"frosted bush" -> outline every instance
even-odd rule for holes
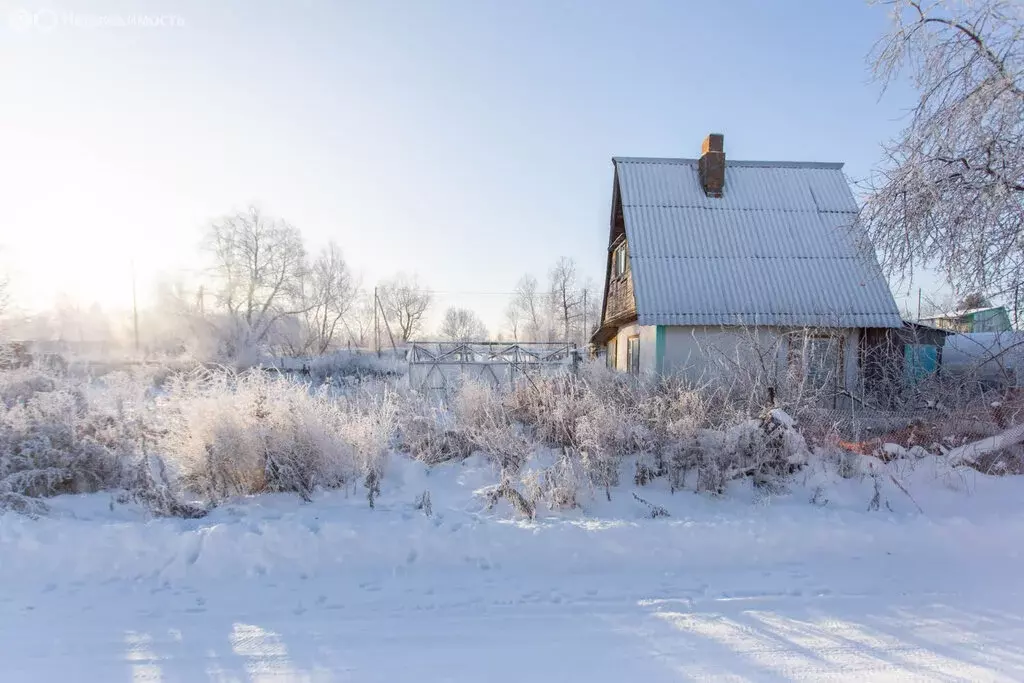
[[[579,492],[587,486],[587,479],[577,458],[572,457],[566,449],[552,466],[528,471],[521,477],[526,497],[535,507],[544,505],[551,509],[565,509],[578,507]]]
[[[315,488],[340,486],[362,474],[372,473],[371,479],[380,477],[383,455],[394,424],[393,402],[375,400],[356,401],[333,398],[326,389],[311,393],[307,386],[269,373],[252,371],[237,375],[229,372],[195,374],[173,380],[158,403],[166,424],[159,445],[187,488],[215,502],[227,497],[270,491],[294,491],[307,499]]]
[[[55,378],[34,368],[19,368],[0,372],[0,401],[7,407],[13,406],[28,400],[38,393],[51,392],[56,388]]]
[[[606,497],[610,500],[610,488],[619,484],[618,471],[623,456],[644,452],[647,446],[645,428],[622,406],[595,401],[591,410],[579,418],[575,426],[576,444],[584,471],[595,486],[604,489]]]
[[[86,388],[72,381],[30,371],[0,373],[0,392],[5,398],[0,407],[0,494],[7,503],[3,506],[17,509],[27,507],[18,497],[45,497],[65,493],[89,492],[118,487],[122,483],[125,461],[134,451],[138,436],[133,423],[120,419],[116,412],[93,408],[88,404]]]
[[[504,473],[517,473],[535,449],[535,444],[523,424],[514,419],[512,410],[506,405],[500,392],[483,383],[466,382],[459,388],[452,405],[458,427],[475,449],[484,452],[496,462]]]
[[[218,373],[201,373],[196,375],[174,378],[168,384],[165,395],[157,402],[162,425],[159,447],[166,456],[186,487],[214,501],[232,495],[256,492],[266,489],[266,470],[265,451],[256,423],[262,418],[260,405],[266,402],[253,393],[238,390],[229,384],[231,375]]]
[[[456,429],[452,415],[439,400],[432,396],[414,394],[407,397],[397,415],[397,449],[429,465],[434,465],[451,460],[460,460],[470,456],[474,447],[468,436],[462,431]]]
[[[337,483],[344,481],[345,474],[355,466],[363,476],[370,506],[374,506],[374,497],[380,493],[380,484],[385,472],[386,457],[396,429],[398,409],[398,397],[392,390],[376,395],[364,395],[362,400],[352,399],[343,405],[343,420],[341,424],[340,435],[343,446],[341,459],[332,463],[331,469],[343,478]]]
[[[750,415],[747,398],[738,403],[713,386],[693,386],[677,379],[646,380],[588,365],[577,375],[538,377],[502,388],[468,381],[444,397],[399,390],[385,377],[361,377],[356,382],[329,382],[312,389],[305,375],[255,369],[240,373],[222,369],[175,372],[156,366],[79,379],[30,368],[0,372],[0,507],[38,514],[38,497],[111,489],[118,500],[135,500],[162,514],[195,516],[203,510],[180,502],[189,494],[213,506],[226,498],[270,491],[294,492],[308,500],[316,489],[362,484],[372,506],[382,489],[389,452],[396,451],[434,466],[478,452],[486,454],[501,472],[492,494],[527,516],[544,507],[554,509],[578,506],[585,495],[611,496],[622,472],[631,470],[637,487],[663,481],[673,491],[684,487],[714,494],[723,493],[733,480],[748,479],[764,490],[780,490],[788,476],[806,464],[811,451],[797,423],[779,410]],[[835,453],[817,459],[844,476],[859,477],[863,456],[848,454],[833,444]],[[921,457],[921,449],[898,457]]]

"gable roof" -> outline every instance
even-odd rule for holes
[[[613,159],[629,248],[638,322],[642,325],[764,325],[834,327],[901,327],[901,316],[872,249],[855,227],[858,208],[839,164],[821,163],[727,161],[724,195],[720,198],[707,197],[700,186],[696,159],[618,158]]]

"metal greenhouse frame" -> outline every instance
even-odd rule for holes
[[[407,353],[410,386],[415,389],[444,389],[460,381],[471,380],[488,382],[494,386],[510,385],[527,376],[575,372],[581,359],[575,344],[538,342],[445,342],[424,341],[411,343]]]

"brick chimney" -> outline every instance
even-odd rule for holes
[[[711,133],[705,138],[702,145],[702,153],[699,159],[698,168],[701,185],[707,196],[712,197],[722,197],[725,180],[725,165],[724,138],[722,134]]]

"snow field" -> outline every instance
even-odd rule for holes
[[[809,476],[786,493],[765,498],[746,482],[735,482],[723,500],[651,485],[616,489],[609,503],[600,490],[577,511],[539,511],[536,521],[520,520],[506,502],[488,510],[479,490],[495,481],[491,463],[478,456],[431,469],[406,459],[392,459],[374,510],[368,508],[363,490],[318,493],[309,504],[288,493],[231,500],[200,520],[153,518],[141,507],[113,505],[108,494],[57,497],[50,516],[36,520],[9,514],[0,517],[0,615],[0,656],[10,681],[508,681],[851,680],[941,680],[1008,681],[1024,678],[1024,597],[1019,589],[1024,518],[1020,478],[972,476],[953,485],[937,463],[924,460],[899,475],[926,514],[892,486],[890,508],[867,513],[873,481]],[[634,490],[673,516],[656,520],[629,494]],[[413,504],[425,489],[432,495],[431,517]],[[815,491],[826,504],[808,504]]]

